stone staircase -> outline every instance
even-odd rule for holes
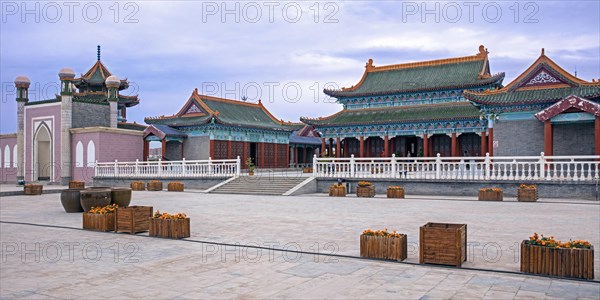
[[[291,189],[295,187],[307,179],[309,177],[295,177],[273,176],[241,176],[209,192],[211,193],[228,194],[237,194],[260,195],[282,195]]]

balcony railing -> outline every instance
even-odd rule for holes
[[[318,177],[347,178],[417,179],[446,180],[542,180],[565,181],[590,181],[599,180],[599,172],[600,156],[545,156],[542,152],[540,156],[490,157],[488,153],[485,157],[439,157],[410,157],[370,158],[327,158],[313,157],[313,176]]]
[[[122,162],[95,162],[95,177],[102,178],[190,178],[213,177],[228,177],[239,176],[241,171],[240,158],[235,159],[215,160],[209,158],[208,160],[192,160],[170,161],[148,161]]]

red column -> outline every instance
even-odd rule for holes
[[[489,128],[488,131],[488,152],[490,156],[493,156],[494,152],[493,145],[494,137],[493,132],[493,128]]]
[[[231,154],[232,147],[231,146],[231,140],[228,140],[227,143],[227,157],[228,159],[232,159]]]
[[[487,141],[486,132],[481,132],[481,146],[480,144],[481,152],[481,156],[484,157],[486,155],[487,151]]]
[[[335,157],[338,158],[340,157],[341,149],[341,142],[339,137],[337,137],[336,140],[336,150]]]
[[[366,150],[366,156],[364,157],[371,157],[370,148],[371,139],[367,138],[365,142]]]
[[[149,154],[149,141],[145,140],[144,139],[143,152],[143,161],[147,161]]]
[[[361,157],[364,157],[364,138],[362,135],[359,140],[359,155],[357,156]]]
[[[162,142],[162,158],[164,159],[166,155],[166,140],[163,139]]]
[[[261,142],[260,145],[260,167],[265,167],[264,158],[264,142]]]
[[[395,142],[396,142],[395,138],[391,138],[393,139],[390,139],[390,156],[396,152],[395,146]]]
[[[429,143],[428,136],[427,134],[423,134],[423,157],[428,157],[430,156],[429,151]]]
[[[596,115],[595,120],[595,138],[594,155],[600,155],[600,117]]]
[[[276,143],[275,142],[273,147],[274,149],[274,167],[279,167],[279,161],[278,144]]]
[[[321,138],[321,140],[322,144],[321,142],[320,156],[324,156],[325,152],[326,146],[325,138]]]
[[[389,153],[389,140],[388,135],[385,135],[384,138],[384,157],[388,157],[390,156]]]
[[[553,154],[553,129],[550,120],[546,120],[544,124],[544,152],[545,156],[552,156]]]
[[[451,155],[452,157],[456,157],[458,156],[457,151],[458,150],[457,145],[457,136],[455,132],[453,132],[451,138]]]

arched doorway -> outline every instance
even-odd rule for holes
[[[44,122],[38,128],[35,135],[34,140],[34,176],[33,180],[42,181],[52,181],[54,178],[53,170],[52,143],[52,139],[50,131],[48,127]]]

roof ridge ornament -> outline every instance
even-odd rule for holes
[[[545,49],[543,48],[541,48],[541,56],[545,56]]]
[[[373,60],[374,59],[370,58],[367,63],[365,67],[367,71],[368,72],[372,71],[375,67],[373,64]]]
[[[100,61],[101,59],[101,46],[99,45],[97,45],[97,60]]]

